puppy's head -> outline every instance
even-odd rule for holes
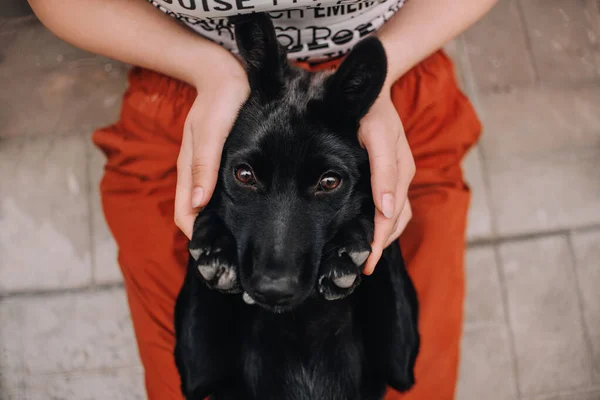
[[[313,74],[293,67],[287,63],[284,51],[279,47],[271,21],[264,15],[256,14],[234,20],[238,45],[250,82],[251,94],[241,109],[225,146],[215,200],[221,216],[235,238],[242,288],[262,306],[276,310],[292,309],[314,292],[325,246],[338,232],[343,224],[358,218],[373,219],[373,207],[367,152],[358,144],[357,133],[360,119],[365,115],[379,94],[386,74],[385,53],[378,39],[368,38],[358,44],[335,73],[327,72]]]

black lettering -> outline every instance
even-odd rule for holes
[[[184,8],[188,10],[196,10],[196,5],[195,0],[178,0],[179,5]],[[186,5],[186,1],[190,3]],[[207,11],[209,10],[204,10]]]
[[[328,17],[333,15],[334,16],[340,15],[344,15],[344,6],[339,5],[341,6],[336,6],[328,7],[327,12]]]
[[[293,19],[292,14],[296,12],[299,13],[298,17],[299,19],[303,19],[304,17],[304,10],[302,9],[291,9],[287,10],[287,18],[289,19]]]
[[[330,46],[326,43],[318,43],[314,42],[316,43],[309,43],[308,46],[307,45],[309,51],[310,51],[327,48]]]
[[[210,10],[208,5],[207,0],[201,0],[202,2],[203,11],[208,12]]]
[[[173,4],[173,0],[162,0],[163,2],[169,4]]]
[[[243,3],[251,0],[236,0],[237,9],[240,10],[250,9],[254,9],[256,7],[252,6],[244,6]]]
[[[314,18],[322,18],[326,16],[327,15],[323,12],[326,11],[322,8],[314,8]]]
[[[311,26],[306,28],[308,29],[306,30],[312,30],[312,38],[311,42],[314,43],[318,41],[319,40],[328,39],[331,34],[331,30],[330,29],[326,27],[321,27]],[[324,36],[319,36],[319,31],[321,31],[323,35]]]
[[[282,46],[290,48],[301,42],[300,41],[301,31],[297,28],[294,27],[282,28],[277,27],[276,30],[277,37]],[[295,51],[300,51],[299,49]]]
[[[228,34],[231,40],[235,39],[234,38],[233,30],[228,26],[227,26],[222,25],[217,27],[217,31],[219,36],[222,36],[222,33],[223,31]]]
[[[214,10],[219,11],[228,11],[232,9],[233,7],[231,4],[226,2],[227,1],[219,0],[215,0],[213,1],[221,6],[216,6],[215,5]]]
[[[332,37],[332,42],[336,44],[337,45],[342,45],[349,42],[353,39],[354,34],[351,30],[344,29],[339,31]]]
[[[288,55],[289,54],[299,52],[303,50],[304,49],[304,45],[302,44],[298,44],[287,48]]]
[[[346,12],[348,13],[352,13],[357,11],[356,4],[348,4],[347,7]]]
[[[356,29],[359,33],[359,37],[361,38],[375,31],[375,28],[372,23],[368,22],[370,23],[359,25]]]

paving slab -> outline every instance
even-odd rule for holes
[[[89,154],[90,194],[93,254],[94,256],[93,263],[94,267],[93,276],[94,282],[98,284],[110,284],[122,282],[122,277],[117,260],[117,246],[107,225],[103,213],[99,188],[104,171],[104,167],[106,158],[102,152],[94,146],[90,138],[87,142]]]
[[[118,62],[82,51],[55,37],[34,18],[30,18],[16,22],[0,25],[0,116],[0,137],[47,135],[88,132],[115,120],[118,116],[122,95],[125,89],[127,66]]]
[[[548,395],[532,397],[528,397],[522,400],[596,400],[600,399],[600,389],[592,389],[594,390],[576,391],[566,392]]]
[[[34,139],[0,140],[0,227],[0,293],[74,288],[87,286],[91,281],[90,232],[88,198],[88,178],[86,172],[86,151],[84,138],[80,136],[53,136]]]
[[[478,90],[482,92],[497,91],[503,91],[510,87],[517,86],[529,86],[534,84],[536,80],[535,71],[527,44],[526,32],[520,14],[518,0],[503,0],[498,2],[492,10],[487,15],[464,34],[466,53],[471,66],[471,70]]]
[[[521,394],[529,396],[549,393],[577,388],[591,383],[592,368],[588,345],[582,324],[582,318],[573,261],[567,238],[563,235],[503,244],[499,247],[508,300],[510,324],[514,338]]]
[[[480,96],[481,114],[485,130],[481,140],[481,146],[490,185],[490,194],[496,233],[502,236],[532,233],[600,224],[600,115],[597,111],[600,104],[600,87],[589,87],[584,89],[563,90],[544,88],[517,89],[506,93],[492,93]]]
[[[64,399],[69,400],[73,399],[84,400],[144,400],[146,396],[141,368],[120,368],[106,370],[78,373],[38,375],[29,377],[26,390],[28,400]]]
[[[600,52],[598,32],[595,17],[589,10],[593,1],[529,0],[520,0],[531,43],[532,51],[540,80],[545,83],[559,86],[582,85],[592,82],[597,81],[600,76]]]
[[[498,328],[505,328],[505,319],[501,288],[495,255],[493,246],[478,246],[467,250],[466,265],[467,292],[465,306],[465,316],[464,318],[466,326],[473,325],[492,325]]]
[[[480,148],[477,146],[470,150],[463,162],[464,178],[471,190],[471,198],[468,216],[467,239],[469,241],[481,239],[488,239],[493,236],[492,225],[492,215],[489,208],[488,189],[484,179],[484,173],[481,158]]]
[[[468,329],[463,333],[460,369],[460,375],[456,394],[457,400],[507,400],[518,399],[513,366],[510,355],[507,331],[502,327],[479,327],[474,329]]]
[[[575,253],[577,274],[581,298],[582,298],[584,316],[586,323],[587,332],[592,348],[592,354],[593,376],[594,384],[600,385],[600,230],[576,233],[572,235],[572,241]]]

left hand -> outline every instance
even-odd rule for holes
[[[412,211],[407,197],[408,187],[415,173],[415,163],[405,135],[404,128],[391,99],[389,86],[385,85],[380,95],[367,114],[361,121],[358,135],[360,143],[367,149],[370,165],[373,196],[376,207],[374,240],[372,244],[372,252],[364,266],[363,273],[368,275],[372,273],[384,250],[389,244],[396,240],[405,228],[412,216]]]

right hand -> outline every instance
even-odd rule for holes
[[[223,147],[232,127],[240,107],[248,97],[250,90],[247,76],[240,62],[231,54],[227,52],[220,61],[210,63],[216,67],[209,71],[199,68],[201,74],[196,83],[198,93],[185,122],[182,142],[177,163],[177,181],[175,201],[175,223],[189,239],[191,239],[194,221],[198,213],[209,201],[216,185]]]

